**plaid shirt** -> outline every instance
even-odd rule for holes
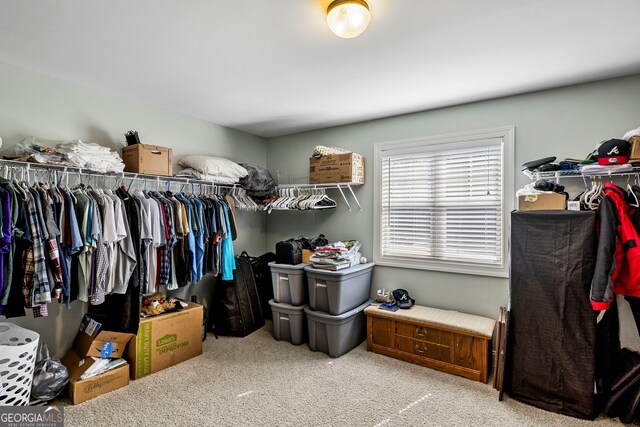
[[[60,258],[58,245],[55,233],[59,234],[59,229],[58,231],[54,225],[53,228],[48,230],[48,237],[46,241],[46,246],[49,263],[54,284],[54,288],[62,288],[62,274],[60,262]],[[46,211],[51,217],[45,219],[45,223],[55,224],[54,209],[53,201],[48,192],[40,188],[39,193],[41,197],[41,202],[43,206],[48,205],[48,207]]]
[[[50,264],[54,282],[55,287],[62,287],[62,274],[59,255],[59,250],[57,242],[55,239],[50,239],[46,241],[46,246],[48,257]]]
[[[158,284],[165,285],[169,283],[170,271],[170,261],[168,248],[170,236],[168,223],[169,225],[170,219],[166,211],[166,207],[159,197],[155,197],[159,204],[161,221],[163,226],[161,227],[164,231],[165,244],[158,249]]]
[[[172,221],[170,208],[167,203],[159,194],[154,192],[153,194],[159,202],[162,209],[161,213],[164,225],[165,231],[166,245],[160,248],[159,253],[159,284],[168,285],[171,281],[172,272],[171,269],[173,249],[176,239]]]
[[[34,270],[33,250],[33,246],[29,246],[25,251],[23,257],[23,263],[24,269],[22,287],[24,302],[24,307],[32,307],[31,300],[32,302],[32,296],[31,292],[32,286],[32,281]]]
[[[102,233],[94,235],[94,242],[97,246],[93,266],[94,271],[93,282],[92,280],[93,285],[90,290],[89,296],[89,300],[92,305],[97,305],[102,304],[105,300],[105,296],[107,287],[109,264],[108,251],[106,243],[102,241]],[[93,220],[96,225],[98,230],[102,230],[102,226],[101,209],[96,209]]]
[[[34,308],[34,317],[46,316],[46,304],[51,303],[51,291],[47,273],[45,251],[40,229],[38,213],[33,195],[29,193],[28,208],[28,216],[33,242],[33,248],[32,252],[34,268],[30,292],[31,299],[31,303]],[[40,306],[44,305],[44,310]]]

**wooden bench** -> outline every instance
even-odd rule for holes
[[[414,305],[411,309],[403,309],[393,312],[381,309],[375,303],[364,310],[367,320],[367,349],[374,352],[482,382],[487,383],[490,364],[490,344],[496,321],[492,319],[458,312]]]

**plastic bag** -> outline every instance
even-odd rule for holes
[[[326,239],[324,234],[320,234],[318,237],[312,238],[300,236],[298,239],[302,244],[303,249],[314,250],[318,247],[324,246],[328,244],[328,240]]]
[[[247,176],[240,179],[240,183],[245,190],[258,191],[268,191],[273,189],[276,185],[276,184],[268,170],[260,166],[255,166],[244,163],[239,164],[246,169],[248,173]]]
[[[313,152],[312,157],[317,158],[328,155],[345,154],[351,153],[352,151],[338,147],[334,147],[319,145],[314,148]]]
[[[55,143],[51,141],[41,140],[34,137],[28,137],[15,145],[15,154],[20,158],[29,158],[33,161],[39,163],[61,165],[70,165],[70,164],[66,155],[49,146]]]
[[[69,377],[67,369],[58,358],[50,357],[47,345],[43,342],[40,348],[39,359],[35,366],[34,374],[31,393],[32,397],[45,401],[53,400],[62,390],[69,380]]]
[[[631,130],[626,133],[625,134],[622,139],[626,140],[628,141],[631,137],[636,136],[640,136],[640,125],[638,128],[634,129]]]

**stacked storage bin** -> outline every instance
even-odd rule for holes
[[[309,307],[304,309],[307,318],[308,332],[308,346],[313,351],[321,351],[332,357],[339,357],[359,345],[366,337],[366,324],[364,309],[372,302],[369,298],[370,294],[371,275],[374,263],[356,265],[347,269],[335,271],[317,269],[310,266],[305,267],[309,294]]]
[[[274,336],[276,340],[282,340],[290,342],[295,345],[299,345],[305,342],[305,318],[304,311],[307,306],[307,292],[306,279],[304,269],[307,264],[299,264],[295,265],[287,264],[277,264],[275,261],[268,264],[271,270],[273,286],[274,299],[268,301],[271,307],[273,318]]]

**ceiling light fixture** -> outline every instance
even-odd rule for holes
[[[364,0],[335,0],[328,6],[327,13],[327,23],[332,32],[336,35],[342,38],[353,38],[358,36],[365,31],[370,21],[371,17],[368,5]]]

